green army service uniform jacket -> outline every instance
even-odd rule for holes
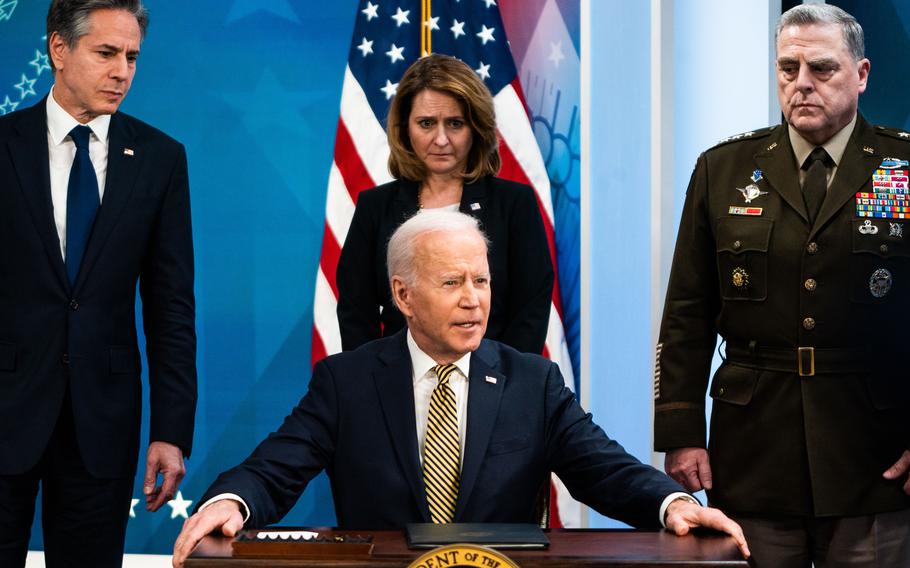
[[[726,344],[720,351],[726,357],[710,384],[712,403],[709,452],[714,488],[708,495],[713,505],[738,513],[783,514],[822,516],[867,514],[910,507],[910,498],[900,489],[905,480],[887,481],[881,476],[910,445],[910,374],[906,360],[910,301],[910,218],[862,217],[857,212],[857,194],[901,178],[906,199],[910,134],[870,125],[860,115],[813,227],[809,222],[786,124],[730,138],[700,155],[689,185],[675,252],[658,345],[655,378],[655,448],[706,447],[705,396],[718,333]],[[902,191],[877,187],[876,191]]]

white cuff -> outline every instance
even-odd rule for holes
[[[213,497],[200,506],[198,510],[200,512],[216,502],[226,500],[232,500],[240,504],[242,511],[241,511],[244,516],[243,521],[245,525],[250,516],[250,509],[241,497],[232,493],[223,493]]]
[[[678,499],[683,499],[692,502],[701,506],[701,503],[696,498],[689,494],[684,492],[674,492],[667,496],[662,503],[659,512],[659,518],[662,526],[666,529],[666,515],[667,509],[672,502]]]

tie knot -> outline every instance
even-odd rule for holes
[[[88,149],[89,139],[92,132],[91,128],[80,124],[72,129],[69,134],[73,141],[77,149],[86,150]]]
[[[452,364],[448,364],[444,365],[437,365],[433,368],[439,380],[439,384],[447,384],[453,372],[457,367],[456,365]]]
[[[815,163],[820,161],[824,166],[829,167],[833,165],[833,161],[825,149],[821,146],[817,146],[812,151],[802,166],[802,169],[807,170]]]

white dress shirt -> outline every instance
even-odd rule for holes
[[[75,157],[76,147],[69,134],[70,130],[81,124],[56,102],[52,88],[46,102],[48,150],[50,173],[51,195],[55,224],[63,258],[66,259],[66,231],[67,195],[70,172]],[[92,131],[89,144],[89,154],[97,177],[99,192],[99,203],[103,202],[108,158],[108,134],[111,115],[101,115],[86,124]]]

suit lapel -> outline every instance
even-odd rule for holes
[[[108,162],[104,194],[101,206],[98,212],[75,285],[76,290],[89,274],[114,226],[120,218],[122,211],[132,192],[140,165],[145,157],[135,138],[135,133],[118,112],[111,116],[109,131]]]
[[[46,98],[39,103],[23,112],[17,127],[19,138],[8,143],[10,153],[20,187],[33,219],[34,224],[48,256],[49,261],[61,284],[66,289],[70,288],[66,275],[54,218],[50,182],[46,105]]]
[[[472,354],[471,359],[468,396],[466,437],[458,498],[455,515],[455,522],[459,522],[468,502],[484,459],[498,415],[503,391],[507,379],[502,373],[495,370],[499,360],[497,353],[489,342],[483,341],[480,348]]]
[[[775,189],[785,202],[801,216],[808,223],[808,216],[798,177],[798,165],[795,165],[795,159],[789,139],[787,124],[782,124],[778,129],[776,140],[772,142],[754,157],[755,162],[759,167],[770,185]]]
[[[406,341],[406,329],[395,335],[390,343],[378,356],[382,363],[378,370],[374,372],[373,378],[384,417],[400,466],[420,510],[425,522],[431,522],[422,477],[417,445],[414,395],[411,363]]]
[[[400,179],[398,182],[398,190],[395,198],[401,213],[399,222],[403,222],[418,212],[419,208],[419,184],[410,180]]]
[[[876,142],[874,132],[861,116],[858,116],[856,125],[850,140],[846,146],[835,176],[820,210],[814,227],[811,232],[810,237],[819,231],[831,218],[837,214],[847,201],[853,199],[855,195],[870,178],[878,166],[882,163],[883,157],[875,151]]]

